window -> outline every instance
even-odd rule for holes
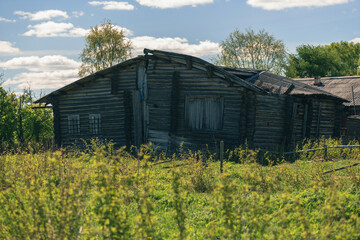
[[[99,114],[89,114],[89,127],[90,133],[95,134],[99,134],[101,129],[101,115]]]
[[[218,130],[222,129],[223,125],[223,98],[214,96],[187,96],[185,100],[185,116],[186,126],[191,129],[201,129]]]
[[[69,115],[68,118],[68,126],[69,134],[71,135],[75,135],[80,133],[80,124],[79,115]]]

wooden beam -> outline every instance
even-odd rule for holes
[[[95,73],[95,76],[98,77],[103,77],[101,78],[105,77],[105,75],[100,73]]]
[[[316,132],[316,138],[319,138],[320,136],[320,129],[321,113],[321,106],[319,101],[318,114],[317,123],[316,127],[317,125]]]
[[[186,60],[186,66],[188,70],[191,70],[192,68],[192,61],[191,57],[187,57]]]
[[[85,84],[84,84],[80,82],[74,82],[74,84],[81,87],[85,87]]]
[[[41,109],[50,108],[54,108],[51,106],[34,106],[30,108],[35,109]]]
[[[297,112],[297,108],[298,104],[297,103],[293,103],[292,112],[290,126],[289,136],[288,141],[290,142],[295,139],[293,137],[294,130],[295,120]]]
[[[179,93],[180,95],[179,88],[179,83],[180,75],[178,71],[174,71],[172,79],[171,96],[171,100],[170,119],[170,133],[174,135],[177,129],[178,113]]]
[[[225,76],[225,78],[226,82],[230,85],[228,86],[233,86],[233,83],[228,76]]]
[[[359,165],[360,165],[360,162],[359,162],[349,165],[334,169],[323,172],[323,174],[325,174],[341,170],[351,167],[353,167]]]
[[[113,77],[111,80],[111,94],[117,94],[118,92],[118,81],[117,79]]]
[[[308,104],[305,104],[304,113],[303,124],[303,128],[302,137],[304,138],[306,137],[307,127],[308,110]]]
[[[63,90],[59,90],[58,93],[60,95],[66,95],[67,93],[67,92]]]
[[[211,65],[207,65],[206,68],[207,72],[207,76],[208,78],[212,78],[214,74],[213,71],[213,67]]]
[[[286,95],[290,94],[295,88],[295,87],[292,83],[289,87],[284,93]]]
[[[129,90],[125,90],[124,93],[124,102],[123,100],[125,117],[124,124],[124,133],[126,141],[126,144],[128,148],[129,150],[132,144],[133,145],[134,140],[132,136],[132,117],[133,113],[132,108],[132,98],[131,94]]]

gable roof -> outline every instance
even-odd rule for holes
[[[206,61],[196,57],[188,55],[156,50],[143,49],[145,55],[136,57],[123,62],[80,79],[61,88],[52,92],[49,94],[35,101],[35,103],[43,103],[47,102],[47,99],[54,96],[60,95],[67,91],[79,86],[83,85],[83,83],[94,80],[97,77],[109,73],[118,69],[138,62],[147,59],[148,57],[155,56],[160,58],[169,60],[180,63],[185,64],[190,60],[193,67],[206,71],[210,70],[213,74],[218,76],[222,78],[226,81],[232,86],[239,87],[243,87],[252,91],[256,92],[260,92],[264,91],[260,88],[224,70],[220,67],[214,65]]]
[[[335,95],[318,88],[278,75],[263,70],[240,68],[235,68],[219,66],[216,66],[204,60],[193,56],[165,51],[157,50],[144,49],[144,55],[139,56],[128,60],[80,79],[59,89],[54,91],[34,102],[37,103],[47,103],[49,98],[63,94],[72,89],[84,85],[86,82],[95,80],[98,77],[129,65],[134,64],[152,57],[156,57],[187,65],[190,65],[195,68],[206,71],[212,75],[215,75],[221,78],[231,86],[245,88],[254,92],[276,94],[299,95],[314,95],[330,97],[340,101],[347,101],[340,96]]]
[[[265,91],[274,94],[301,95],[307,95],[324,96],[336,99],[340,101],[347,101],[340,96],[339,96],[313,86],[311,86],[302,82],[298,81],[285,77],[262,70],[251,69],[241,68],[235,68],[223,67],[223,69],[233,74],[243,78],[250,83],[261,88]]]
[[[360,76],[345,76],[341,77],[322,77],[320,80],[321,83],[317,85],[314,85],[314,78],[298,78],[293,80],[303,83],[321,90],[329,92],[334,95],[343,98],[349,102],[343,104],[349,106],[356,105],[360,105]],[[352,88],[354,92],[354,97],[355,103],[353,100]]]
[[[123,67],[136,63],[144,59],[144,57],[143,56],[139,56],[122,62],[118,64],[113,66],[84,77],[61,88],[54,91],[35,101],[35,103],[46,103],[48,98],[55,96],[62,95],[63,93],[76,87],[82,86],[85,83],[93,80],[100,76],[104,75],[117,69]]]
[[[144,49],[145,56],[150,53],[155,56],[165,59],[171,60],[178,63],[187,64],[187,61],[190,60],[193,67],[206,71],[208,71],[210,67],[212,72],[216,75],[225,79],[232,84],[243,87],[256,92],[262,92],[262,89],[246,81],[242,78],[232,74],[225,70],[221,67],[214,65],[202,59],[193,56],[182,54],[164,51],[160,50],[156,50]]]

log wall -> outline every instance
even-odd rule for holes
[[[83,143],[81,139],[98,138],[101,140],[111,140],[119,146],[126,145],[129,141],[133,141],[133,134],[134,130],[131,125],[132,117],[124,114],[132,109],[125,107],[132,102],[125,98],[131,97],[127,91],[135,89],[136,81],[136,66],[130,66],[119,71],[106,74],[66,92],[66,94],[57,97],[58,101],[58,114],[60,118],[61,146],[66,146]],[[70,135],[68,129],[68,115],[78,114],[80,119],[80,133],[75,135]],[[89,114],[101,114],[101,130],[99,134],[91,134],[89,128]],[[128,128],[130,125],[131,129]]]
[[[256,111],[254,133],[254,147],[259,148],[272,150],[276,150],[281,147],[285,144],[284,139],[286,138],[286,134],[285,129],[287,124],[287,119],[286,104],[287,96],[283,95],[262,95],[258,94],[260,95],[256,95],[256,99],[255,103],[256,107]]]
[[[166,149],[178,147],[182,143],[187,147],[197,149],[206,147],[214,148],[222,139],[227,147],[246,143],[251,147],[275,150],[294,146],[306,137],[311,139],[334,136],[340,132],[341,116],[341,104],[330,99],[307,96],[269,95],[262,93],[256,93],[239,86],[233,86],[232,82],[214,72],[211,66],[196,65],[188,59],[183,63],[171,58],[166,59],[153,56],[98,76],[94,79],[84,83],[53,99],[55,121],[57,141],[66,146],[76,143],[81,143],[81,139],[95,138],[113,140],[118,146],[139,144],[150,141],[161,148]],[[215,117],[220,114],[221,124],[217,121],[217,127],[213,129],[195,129],[188,126],[188,120],[186,114],[186,103],[188,99],[199,97],[219,99],[220,105],[210,115]],[[99,134],[91,134],[89,127],[89,114],[101,114],[101,130]],[[68,115],[79,115],[80,123],[80,133],[73,135],[69,135],[68,122]],[[205,101],[208,105],[210,101]]]
[[[228,86],[224,80],[206,71],[184,64],[177,63],[171,60],[167,61],[158,59],[149,62],[147,72],[149,120],[150,120],[148,128],[149,136],[148,140],[162,147],[167,147],[170,145],[179,146],[182,141],[186,147],[196,147],[208,145],[212,148],[218,141],[222,140],[229,145],[238,145],[244,142],[246,119],[245,115],[246,111],[246,107],[244,101],[244,93],[236,88]],[[224,103],[223,118],[223,128],[218,130],[200,129],[190,129],[186,126],[185,115],[185,104],[186,98],[192,96],[219,97],[223,98]]]

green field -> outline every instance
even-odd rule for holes
[[[265,154],[260,165],[257,151],[239,148],[225,153],[224,172],[220,174],[219,163],[213,154],[202,152],[191,152],[183,150],[177,155],[167,156],[163,153],[154,151],[152,147],[143,146],[135,156],[123,150],[113,150],[110,144],[106,146],[93,144],[87,151],[66,153],[61,151],[37,153],[4,154],[0,156],[0,239],[360,239],[360,167],[356,166],[328,174],[322,174],[327,170],[359,162],[360,149],[328,149],[327,157],[333,160],[323,161],[321,151],[314,153],[297,155],[295,161],[288,162]],[[326,143],[322,142],[305,144],[303,148],[318,147]],[[334,140],[327,140],[327,146],[339,144]]]

